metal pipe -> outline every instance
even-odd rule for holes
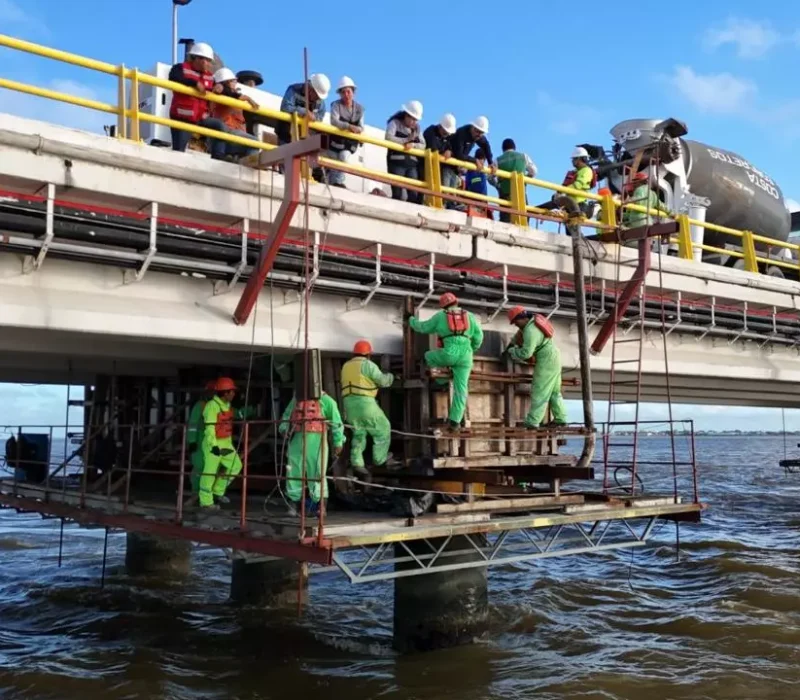
[[[594,454],[596,438],[594,422],[591,370],[585,288],[583,265],[583,238],[579,223],[580,211],[574,200],[566,196],[560,196],[554,201],[569,214],[566,228],[572,238],[573,269],[578,337],[578,342],[584,422],[585,427],[591,431],[585,438],[582,452],[577,463],[577,468],[587,468],[591,462]]]
[[[172,9],[172,64],[175,65],[178,61],[178,5],[173,2]]]

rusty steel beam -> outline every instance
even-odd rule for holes
[[[234,322],[239,325],[246,323],[269,273],[272,268],[279,249],[289,229],[293,216],[301,201],[300,194],[301,160],[316,155],[327,148],[328,136],[318,134],[302,140],[284,145],[268,152],[262,151],[259,157],[259,165],[263,167],[283,163],[285,184],[284,197],[267,239],[263,243],[256,263],[252,270],[233,315]]]
[[[184,540],[298,561],[327,565],[332,564],[332,550],[328,542],[322,547],[290,541],[273,540],[262,537],[255,537],[247,533],[227,530],[221,531],[185,526],[172,521],[161,521],[130,514],[112,514],[89,508],[82,508],[59,503],[39,501],[35,499],[0,493],[0,507],[19,509],[49,517],[64,518],[85,526],[95,525],[134,532],[141,532],[163,537]]]

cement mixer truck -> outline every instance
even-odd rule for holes
[[[744,158],[728,150],[683,138],[688,132],[685,124],[675,119],[632,119],[621,122],[610,130],[614,145],[609,152],[601,146],[582,144],[590,153],[600,181],[604,179],[614,195],[622,192],[627,172],[632,167],[642,170],[648,167],[656,180],[659,197],[670,211],[688,213],[690,218],[740,230],[748,230],[765,237],[785,242],[791,231],[800,230],[800,217],[790,215],[780,188],[775,181]],[[741,251],[742,238],[692,226],[692,242],[732,251]],[[733,267],[743,267],[743,260],[737,256],[695,248],[695,259]],[[781,261],[792,260],[789,250],[757,242],[756,247],[760,257]],[[783,278],[787,270],[776,265],[761,264],[761,273]]]

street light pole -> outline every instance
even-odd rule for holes
[[[172,65],[176,64],[178,61],[178,7],[187,5],[193,0],[172,0],[173,9],[172,18]]]

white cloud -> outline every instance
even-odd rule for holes
[[[710,74],[704,74],[696,73],[690,66],[676,66],[672,75],[668,77],[669,84],[698,109],[704,112],[722,114],[737,113],[745,110],[756,96],[758,92],[757,86],[751,81],[728,73]]]
[[[792,198],[785,198],[785,205],[788,211],[792,212],[796,212],[800,211],[800,202]]]
[[[605,115],[602,111],[584,104],[573,104],[556,98],[546,91],[540,90],[537,94],[537,104],[547,121],[549,130],[564,135],[575,135],[582,131],[588,123],[596,121]]]
[[[763,56],[783,40],[782,35],[771,26],[770,22],[731,17],[723,24],[708,30],[705,35],[705,45],[712,50],[729,44],[734,46],[739,57],[745,59],[759,58]]]

